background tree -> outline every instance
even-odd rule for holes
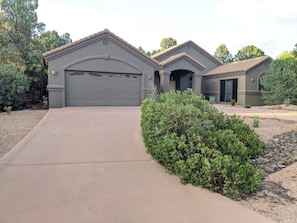
[[[44,23],[38,23],[37,13],[35,12],[38,7],[38,0],[2,0],[0,3],[0,8],[1,19],[3,23],[1,27],[1,34],[6,38],[2,40],[4,45],[9,46],[6,50],[8,50],[11,59],[16,67],[24,67],[24,73],[28,76],[31,81],[31,85],[36,85],[40,87],[46,83],[42,83],[43,77],[42,66],[39,64],[42,64],[41,53],[36,49],[38,48],[37,44],[34,40],[34,37],[38,36],[40,31],[44,30]],[[8,63],[8,60],[4,61],[1,63]]]
[[[177,45],[177,41],[171,37],[167,37],[169,38],[164,38],[162,39],[160,44],[161,50],[161,51],[169,48],[175,45]]]
[[[56,31],[45,32],[45,24],[38,22],[36,11],[38,7],[38,0],[0,0],[0,66],[8,65],[17,68],[17,70],[22,72],[27,76],[30,81],[30,86],[31,92],[34,91],[39,94],[38,97],[41,98],[42,94],[46,94],[47,77],[44,72],[44,66],[41,53],[71,42],[71,39],[69,33],[65,33],[60,37]],[[12,67],[10,70],[15,71]]]
[[[247,59],[254,58],[258,57],[263,56],[265,55],[263,51],[255,46],[253,45],[247,45],[249,46],[245,46],[240,50],[239,50],[235,57],[236,60],[243,60]]]
[[[25,92],[29,89],[30,83],[27,77],[24,73],[14,66],[5,64],[1,64],[3,65],[0,65],[0,112],[4,107],[5,106],[10,106],[17,107],[23,104],[25,100]]]
[[[291,52],[285,52],[282,54],[275,60],[271,63],[268,71],[260,80],[260,82],[263,87],[262,94],[262,98],[266,104],[282,104],[285,100],[290,103],[297,104],[297,57],[293,51]]]
[[[70,43],[72,42],[72,40],[69,33],[65,33],[60,36],[57,31],[53,30],[54,31],[49,31],[41,33],[41,35],[36,38],[36,40],[42,48],[42,52],[45,52],[59,47]]]
[[[233,60],[232,54],[229,51],[225,44],[223,43],[224,44],[219,45],[215,52],[214,53],[214,57],[216,58],[223,63],[225,63],[232,62]]]
[[[167,37],[169,38],[163,38],[161,41],[160,46],[161,48],[157,50],[147,51],[145,51],[140,45],[138,49],[142,52],[149,56],[151,56],[158,53],[175,45],[177,45],[177,41],[171,37]]]
[[[297,56],[297,44],[296,42],[295,47],[293,50],[293,54],[296,58]]]

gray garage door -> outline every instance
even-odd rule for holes
[[[140,105],[141,99],[141,74],[130,74],[110,73],[92,72],[70,71],[66,71],[66,106],[85,106],[108,105]]]

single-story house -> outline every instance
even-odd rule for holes
[[[149,96],[151,90],[154,85],[162,92],[167,92],[171,90],[184,90],[191,87],[197,95],[204,94],[215,97],[217,102],[227,102],[235,98],[241,105],[248,104],[253,105],[262,103],[259,88],[255,87],[256,82],[259,86],[259,78],[267,71],[271,58],[267,56],[249,60],[223,64],[195,43],[190,41],[174,46],[150,57],[145,54],[110,31],[106,29],[102,31],[64,46],[54,49],[43,54],[44,61],[47,66],[48,80],[49,108],[56,108],[71,106],[123,105],[140,105],[143,100]]]

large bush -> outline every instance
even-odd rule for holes
[[[27,77],[22,73],[24,72],[19,71],[16,67],[7,65],[0,65],[0,110],[2,110],[4,106],[10,106],[17,107],[23,104],[25,100],[25,92],[29,90],[29,81]]]
[[[212,106],[201,96],[196,96],[190,89],[184,92],[167,93],[145,100],[142,105],[142,115],[141,124],[144,141],[149,153],[170,172],[178,175],[183,183],[191,183],[194,185],[199,185],[227,196],[234,198],[243,195],[250,194],[260,187],[261,173],[251,165],[250,159],[258,156],[263,151],[264,143],[260,141],[258,135],[252,130],[238,117],[227,117]]]
[[[284,56],[272,61],[269,67],[268,71],[265,75],[261,77],[260,82],[263,86],[262,94],[262,98],[266,104],[270,105],[277,104],[282,104],[286,100],[293,104],[297,105],[297,56],[289,53],[284,55]]]

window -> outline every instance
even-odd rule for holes
[[[231,102],[232,99],[235,99],[237,101],[238,82],[238,79],[230,79],[226,80],[221,80],[220,83],[220,102]]]
[[[264,90],[264,87],[261,83],[261,78],[267,73],[263,73],[259,75],[258,82],[258,90],[260,91]]]

